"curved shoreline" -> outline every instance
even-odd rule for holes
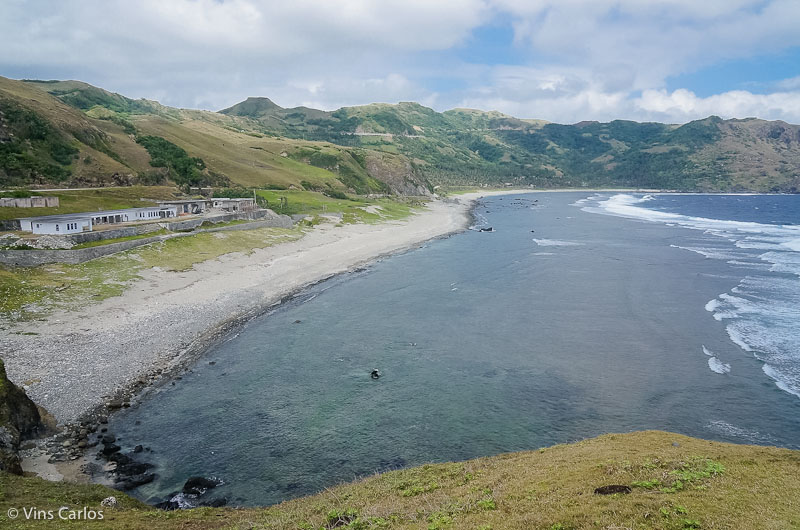
[[[289,300],[299,292],[337,275],[355,270],[386,256],[404,252],[424,242],[462,231],[469,225],[471,210],[478,198],[487,195],[525,193],[519,189],[465,194],[449,200],[431,202],[428,208],[406,220],[375,225],[321,226],[311,231],[299,240],[256,250],[249,254],[234,253],[196,264],[192,269],[182,272],[167,272],[151,269],[127,288],[123,294],[75,312],[60,311],[50,315],[45,322],[22,322],[14,325],[1,341],[10,379],[23,384],[31,398],[53,414],[60,425],[90,422],[144,394],[147,389],[169,381],[197,360],[209,348],[254,318]]]

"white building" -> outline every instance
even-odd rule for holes
[[[155,221],[166,218],[172,218],[177,216],[177,208],[171,207],[158,206],[156,207],[132,208],[126,209],[56,215],[26,218],[20,219],[20,229],[38,234],[49,234],[53,235],[79,233],[85,231],[92,231],[95,226],[105,224],[115,224],[140,221]]]
[[[21,219],[21,229],[24,231],[30,231],[36,234],[69,234],[92,230],[92,223],[89,217],[76,217],[69,215],[60,216],[54,215],[25,219]]]

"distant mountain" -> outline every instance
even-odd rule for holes
[[[704,191],[768,191],[797,192],[800,188],[800,127],[783,122],[754,119],[724,120],[714,116],[682,125],[621,121],[602,123],[590,121],[567,125],[517,118],[494,111],[455,109],[441,113],[413,102],[346,107],[330,112],[305,107],[283,108],[267,98],[251,98],[218,112],[177,109],[146,100],[135,100],[77,81],[16,81],[0,78],[0,184],[21,185],[60,182],[71,184],[171,180],[178,182],[226,182],[247,186],[348,190],[357,193],[428,194],[434,184],[471,185],[509,183],[542,187],[605,187],[616,186]],[[16,119],[27,112],[47,126],[45,137],[30,136],[32,128]],[[160,137],[179,150],[153,151],[154,141],[141,142],[144,137]],[[180,165],[191,166],[184,175],[175,171]],[[174,162],[162,158],[167,151],[177,157]]]

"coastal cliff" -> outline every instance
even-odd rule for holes
[[[21,441],[36,435],[43,427],[41,417],[36,405],[28,397],[24,391],[12,383],[7,377],[4,362],[0,358],[0,470],[16,474],[23,474],[17,452]]]

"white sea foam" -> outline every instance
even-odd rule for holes
[[[474,212],[474,218],[475,222],[473,225],[469,226],[469,230],[478,230],[481,228],[488,226],[488,219],[480,213]]]
[[[738,267],[746,267],[755,270],[774,272],[772,269],[772,265],[763,263],[754,262],[738,260],[728,260],[727,263]]]
[[[721,420],[715,420],[707,423],[707,428],[716,433],[740,439],[751,443],[764,444],[774,443],[775,439],[771,436],[757,431],[744,429]]]
[[[722,362],[716,357],[711,356],[708,360],[708,365],[711,370],[716,373],[721,374],[725,374],[729,373],[731,368],[730,365]]]
[[[791,250],[796,252],[800,252],[800,238],[796,238],[798,239],[794,239],[787,241],[781,242],[782,246],[783,246]]]
[[[765,374],[775,380],[775,383],[777,387],[784,391],[800,397],[800,386],[797,385],[793,386],[784,382],[783,378],[783,374],[781,374],[768,364],[765,364],[761,367]]]
[[[688,247],[671,244],[670,247],[684,250],[696,253],[710,259],[729,260],[735,260],[744,256],[744,254],[737,253],[728,249],[705,247]]]
[[[778,225],[695,217],[645,208],[643,204],[653,199],[652,194],[639,197],[629,194],[616,194],[612,196],[596,196],[580,204],[584,211],[607,214],[691,229],[703,232],[698,241],[683,245],[673,244],[672,247],[696,253],[709,259],[722,260],[741,271],[745,276],[736,288],[706,303],[705,308],[717,321],[726,321],[726,330],[731,341],[763,363],[763,372],[776,381],[776,385],[782,390],[800,397],[800,291],[800,225]],[[729,367],[704,347],[704,353],[709,356],[709,368],[718,373],[728,373]]]
[[[668,223],[684,227],[703,231],[709,234],[730,237],[740,236],[736,240],[743,240],[745,236],[749,235],[751,244],[764,243],[790,243],[784,246],[787,250],[800,252],[800,226],[794,225],[772,225],[753,222],[748,222],[697,217],[649,209],[638,205],[653,198],[638,198],[629,194],[617,194],[602,201],[602,197],[595,200],[595,205],[582,207],[586,211],[609,214],[648,221]]]
[[[551,256],[556,254],[552,252],[536,252],[532,254],[534,255],[543,256]]]
[[[702,345],[702,349],[705,355],[714,357],[714,353],[709,350],[704,346],[706,345]]]
[[[578,246],[583,245],[583,243],[571,241],[558,240],[546,239],[538,239],[534,238],[533,241],[539,246],[544,246],[542,247],[551,246]]]

